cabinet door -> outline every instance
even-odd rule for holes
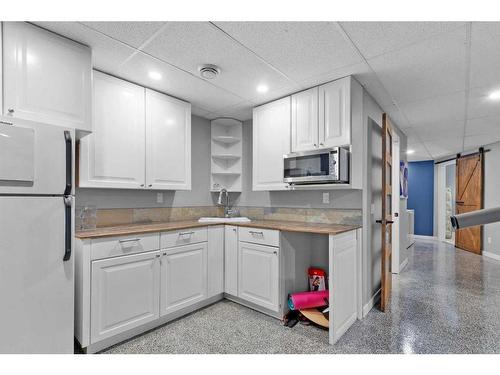
[[[285,190],[288,185],[283,182],[283,155],[290,153],[291,105],[291,98],[287,97],[253,109],[253,190]]]
[[[94,132],[80,141],[80,172],[79,187],[132,188],[143,188],[145,183],[145,121],[144,88],[96,71],[94,71]]]
[[[177,247],[163,251],[161,263],[160,313],[161,317],[204,300],[207,295],[207,242]]]
[[[146,89],[146,184],[148,188],[156,189],[191,190],[191,104],[170,97],[151,90]]]
[[[248,243],[239,241],[239,245],[238,260],[239,260],[238,297],[253,303],[264,308],[274,311],[279,311],[279,248]]]
[[[160,275],[159,251],[140,254],[106,259],[92,262],[91,313],[91,342],[93,343],[152,321],[159,318],[159,297]]]
[[[19,118],[79,129],[86,131],[91,131],[91,52],[89,48],[65,38],[30,24],[19,22],[4,22],[3,49],[4,110],[6,114]]]
[[[238,296],[238,229],[236,226],[232,226],[226,225],[225,228],[224,262],[224,293],[230,294],[234,296]]]
[[[292,152],[310,150],[318,148],[318,86],[310,89],[300,92],[291,96],[292,100],[291,108],[292,118]]]
[[[224,292],[224,226],[209,226],[208,231],[208,298]]]
[[[350,144],[351,133],[350,124],[350,78],[345,78],[323,85],[319,87],[319,142],[320,147],[329,147],[346,145]]]

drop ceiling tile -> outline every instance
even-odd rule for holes
[[[241,121],[245,121],[251,119],[252,119],[252,112],[254,105],[250,102],[243,102],[233,106],[219,110],[212,114],[218,117],[229,117],[234,118]]]
[[[488,135],[492,137],[500,136],[500,116],[494,117],[485,117],[467,120],[465,136],[485,135]]]
[[[358,77],[366,77],[371,71],[369,67],[365,62],[361,62],[353,65],[346,66],[328,71],[329,72],[322,73],[318,75],[311,76],[303,80],[300,80],[299,83],[303,88],[308,88],[326,83],[335,80],[352,75],[362,84]]]
[[[112,38],[116,39],[136,48],[140,47],[147,40],[157,31],[163,26],[164,22],[111,22],[81,22],[85,25]]]
[[[404,115],[396,106],[392,105],[388,105],[383,108],[386,113],[388,114],[390,121],[400,129],[406,129],[410,127],[410,125],[404,116]]]
[[[500,102],[496,100],[491,100],[488,96],[491,92],[496,90],[500,90],[500,83],[499,85],[472,89],[469,91],[468,110],[468,118],[470,119],[483,117],[496,116],[500,116]]]
[[[466,93],[464,91],[451,94],[418,101],[399,104],[400,109],[405,113],[406,117],[412,126],[417,127],[434,125],[438,125],[443,122],[458,121],[463,121],[465,113]]]
[[[208,118],[210,116],[210,112],[202,108],[194,106],[192,106],[191,111],[192,115],[193,115],[204,118]]]
[[[464,22],[341,22],[342,26],[356,46],[367,59],[389,52],[397,50],[409,45],[428,39],[440,34],[454,30],[464,25]]]
[[[83,44],[90,46],[92,49],[92,56],[94,68],[110,73],[115,73],[120,65],[136,51],[132,48],[76,22],[38,22],[35,24]]]
[[[458,137],[450,133],[447,138],[442,138],[437,141],[432,141],[424,142],[426,147],[431,155],[433,159],[437,159],[446,156],[455,154],[463,151],[463,137]]]
[[[168,22],[159,34],[142,48],[145,52],[194,74],[198,75],[198,67],[203,64],[216,64],[221,70],[221,74],[212,81],[214,84],[247,100],[251,100],[256,94],[256,87],[260,84],[265,84],[272,90],[281,88],[294,84],[289,80],[216,27],[207,22]]]
[[[465,61],[465,26],[456,30],[393,52],[389,53],[367,60],[385,87],[396,102],[402,103],[426,99],[446,94],[465,90],[465,76],[466,72]]]
[[[185,72],[145,54],[140,51],[120,67],[118,72],[118,76],[123,77],[136,83],[182,99],[190,102],[193,106],[202,108],[207,111],[211,112],[237,104],[241,102],[241,98],[213,85],[202,79]],[[148,75],[151,70],[160,73],[163,77],[159,80],[153,80]]]
[[[362,62],[362,59],[350,42],[345,37],[335,22],[216,22],[217,26],[221,28],[230,35],[296,81],[302,81],[314,76],[326,73],[342,67]]]
[[[394,105],[393,100],[389,93],[380,81],[376,76],[374,72],[370,70],[370,72],[362,74],[357,74],[355,77],[362,85],[366,90],[375,100],[382,107]]]
[[[431,159],[431,157],[428,152],[427,150],[421,142],[416,140],[412,140],[408,139],[408,141],[407,150],[411,150],[414,152],[410,154],[407,154],[407,157],[408,161],[412,161],[427,160]]]
[[[471,30],[471,47],[470,86],[473,88],[495,85],[500,86],[500,81],[500,51],[499,47],[500,43],[500,22],[473,22]]]
[[[304,89],[304,87],[297,85],[289,85],[291,86],[284,87],[276,90],[268,91],[267,93],[259,94],[251,99],[251,102],[256,106],[261,105],[268,102],[293,94],[300,91]]]
[[[437,142],[445,139],[449,137],[453,138],[458,137],[463,137],[464,133],[464,121],[460,120],[461,121],[446,121],[440,122],[436,124],[424,126],[416,127],[412,128],[417,136],[423,141],[430,141]]]
[[[488,134],[468,136],[465,137],[465,149],[468,150],[485,146],[490,144],[495,143],[500,141],[500,134],[498,133],[496,134]]]

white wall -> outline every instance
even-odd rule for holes
[[[500,207],[500,142],[489,145],[485,146],[485,149],[490,149],[491,151],[485,154],[484,187],[484,208]],[[484,235],[483,248],[485,252],[493,254],[500,258],[500,223],[493,223],[484,226]],[[488,241],[488,238],[491,238],[491,245]]]

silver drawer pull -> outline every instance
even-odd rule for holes
[[[190,235],[188,236],[195,234],[195,232],[193,231],[189,232],[181,232],[180,231],[179,236],[186,236]]]
[[[140,240],[139,238],[134,238],[136,239],[125,239],[119,240],[119,243],[137,242],[141,241]]]
[[[258,235],[262,236],[265,234],[261,231],[249,231],[250,234],[254,235]]]

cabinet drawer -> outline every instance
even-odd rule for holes
[[[123,236],[100,239],[93,239],[91,246],[91,259],[93,260],[131,254],[157,250],[159,249],[159,233],[150,234]]]
[[[255,228],[239,227],[239,240],[247,242],[261,244],[271,246],[279,247],[279,231],[277,230],[263,229]]]
[[[161,233],[160,240],[160,244],[162,249],[196,243],[203,242],[207,242],[207,227],[202,227],[200,228],[191,228],[183,230],[177,231],[165,232]]]

